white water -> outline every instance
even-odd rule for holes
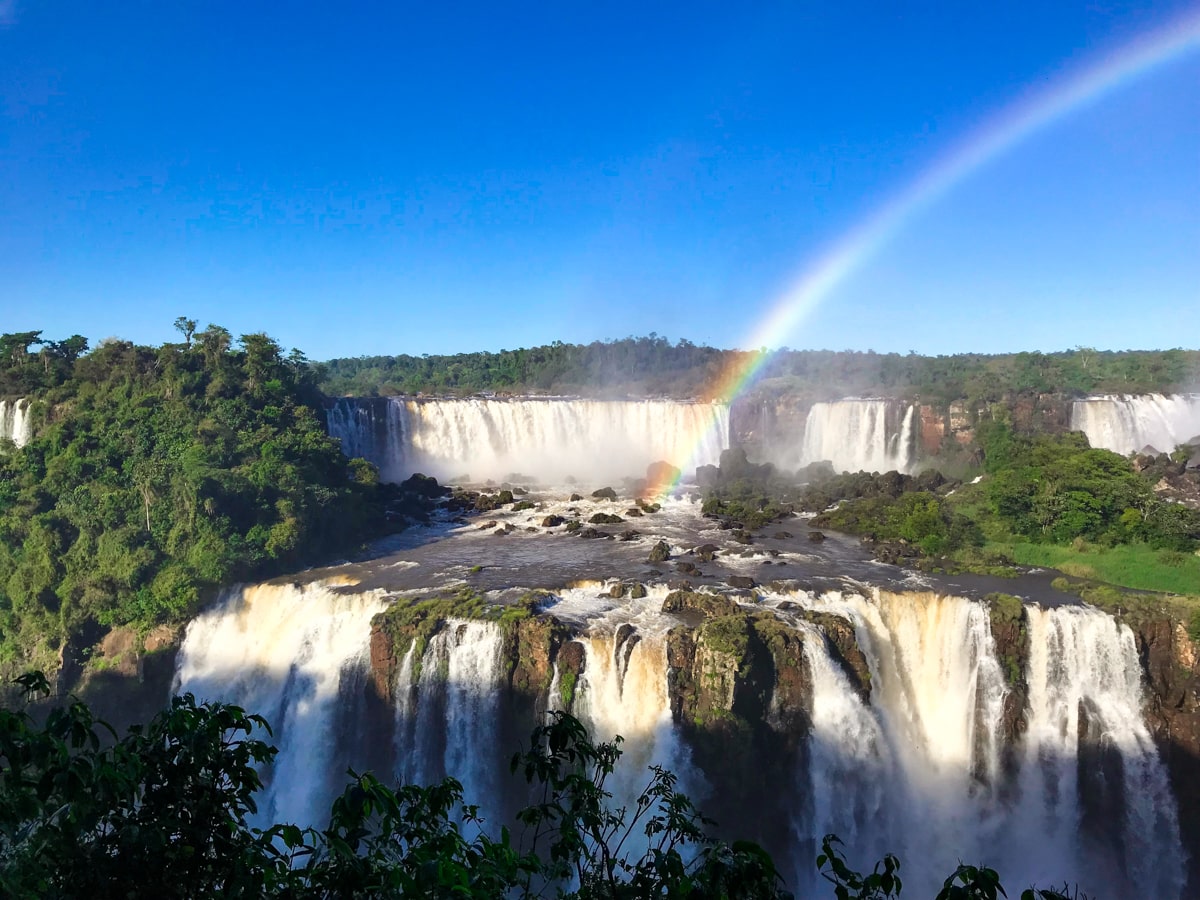
[[[10,440],[18,447],[24,446],[29,440],[31,436],[31,421],[29,415],[29,401],[25,399],[19,399],[11,401],[0,400],[0,441]]]
[[[916,464],[916,439],[917,405],[904,406],[894,401],[879,399],[845,399],[840,401],[814,403],[808,414],[800,453],[799,466],[828,459],[838,471],[884,472],[894,470],[910,473]]]
[[[936,892],[935,876],[949,874],[959,860],[998,868],[1011,888],[1071,880],[1092,896],[1179,898],[1184,884],[1178,825],[1166,773],[1142,719],[1141,673],[1131,631],[1103,613],[1086,608],[1030,609],[1029,727],[1016,752],[1015,785],[1003,776],[1001,725],[1006,689],[983,606],[960,598],[881,592],[872,598],[834,594],[806,601],[811,607],[843,615],[853,623],[871,671],[871,703],[863,704],[822,640],[806,640],[805,652],[813,682],[813,720],[807,783],[812,801],[792,822],[801,847],[813,847],[826,832],[838,833],[852,850],[852,863],[867,868],[885,852],[894,852],[910,864],[906,881],[921,895]],[[1103,847],[1083,840],[1079,749],[1090,742],[1118,756],[1123,782],[1113,789],[1126,806],[1123,821],[1098,823],[1111,837]],[[799,883],[817,885],[802,853],[796,870]],[[1080,708],[1089,710],[1092,729],[1081,731]]]
[[[870,670],[870,700],[863,702],[817,627],[791,616],[805,636],[804,654],[812,688],[807,763],[797,767],[795,783],[777,786],[793,805],[791,826],[794,885],[800,892],[819,886],[811,863],[821,836],[834,831],[846,841],[853,865],[867,869],[886,851],[900,855],[913,896],[929,895],[960,860],[998,868],[1010,889],[1072,881],[1090,895],[1119,900],[1142,896],[1179,899],[1184,886],[1178,820],[1166,773],[1142,718],[1141,670],[1131,630],[1100,611],[1081,607],[1027,608],[1030,649],[1024,730],[1014,746],[1005,747],[1001,727],[1007,690],[984,605],[956,597],[879,591],[869,597],[850,593],[788,596],[811,609],[840,616],[851,623]],[[267,779],[260,820],[319,824],[345,779],[347,744],[355,739],[345,719],[358,714],[353,686],[365,671],[371,619],[386,603],[377,592],[339,593],[333,581],[302,586],[269,584],[233,591],[189,626],[179,656],[178,689],[244,706],[268,717],[281,752]],[[397,668],[391,744],[396,774],[404,782],[430,783],[450,774],[463,782],[465,797],[495,823],[511,784],[504,761],[515,746],[502,746],[503,632],[492,622],[448,620],[421,651],[411,646]],[[629,806],[648,781],[647,765],[660,764],[680,775],[680,790],[703,801],[702,774],[693,770],[670,711],[665,633],[678,620],[657,611],[666,588],[657,584],[642,601],[619,601],[598,596],[605,583],[565,590],[551,611],[579,629],[586,662],[575,691],[574,710],[600,741],[623,735],[625,755],[608,785],[617,806]],[[558,703],[557,677],[547,705]]]
[[[729,408],[719,404],[657,400],[635,401],[601,401],[566,399],[464,400],[419,400],[392,398],[386,401],[338,400],[327,414],[330,434],[340,438],[347,455],[364,457],[379,465],[385,480],[399,481],[416,471],[451,480],[503,480],[515,472],[549,483],[561,483],[569,476],[597,482],[645,475],[647,465],[662,459],[680,468],[719,463],[720,452],[729,446]]]
[[[1076,401],[1071,405],[1071,430],[1084,431],[1093,447],[1102,448],[1123,454],[1139,452],[1149,445],[1160,452],[1170,453],[1179,445],[1200,435],[1200,394],[1150,395],[1115,395],[1095,397]]]
[[[216,606],[200,615],[188,627],[177,659],[177,692],[193,692],[199,699],[229,702],[264,716],[274,729],[274,736],[266,739],[279,748],[259,810],[260,821],[323,824],[334,792],[341,789],[332,782],[346,768],[337,764],[342,736],[334,723],[344,687],[367,663],[371,618],[384,608],[383,597],[375,592],[336,594],[333,584],[320,582],[304,586],[269,584],[231,590]]]
[[[430,784],[450,775],[461,781],[466,802],[484,804],[496,794],[496,756],[504,753],[488,739],[496,731],[502,675],[501,654],[504,636],[496,623],[450,619],[432,636],[423,652],[419,676],[415,678],[415,645],[411,646],[400,665],[395,691],[397,777],[404,783]]]

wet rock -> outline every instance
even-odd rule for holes
[[[648,561],[652,563],[668,561],[670,558],[670,546],[664,541],[660,540],[652,548],[648,557]]]
[[[620,583],[618,583],[611,586],[608,595],[610,598],[619,599],[624,597],[627,591],[627,587]]]
[[[625,511],[625,515],[629,517],[642,517],[643,515],[641,508],[635,506],[630,508]]]
[[[781,530],[774,533],[773,537],[780,540],[789,539],[794,536],[792,533],[785,530]]]
[[[514,512],[534,509],[536,505],[533,501],[523,500],[514,503],[512,509]]]
[[[648,465],[646,473],[646,479],[649,484],[659,486],[676,484],[682,476],[682,471],[678,468],[665,461],[658,461]]]
[[[640,532],[630,529],[628,530],[622,531],[618,537],[618,540],[622,542],[627,542],[635,540],[640,536]]]
[[[711,561],[719,550],[718,546],[710,543],[706,543],[696,547],[694,551],[696,556],[703,561]]]
[[[542,527],[549,528],[557,527],[563,525],[566,520],[561,515],[549,515],[544,518],[541,523]]]
[[[514,496],[511,490],[501,490],[497,496],[496,501],[499,505],[506,505],[514,502]]]
[[[478,526],[479,530],[486,530],[494,528],[499,524],[497,520],[493,520]]]
[[[727,583],[734,588],[745,589],[752,589],[758,585],[753,578],[748,576],[731,575],[726,579]]]
[[[663,602],[662,611],[677,613],[692,611],[700,612],[706,617],[712,617],[732,615],[738,611],[738,605],[726,596],[690,590],[690,585],[685,589],[672,590]]]
[[[593,515],[588,520],[590,524],[618,524],[624,521],[620,516],[600,512]]]
[[[606,499],[614,501],[618,499],[618,496],[614,489],[610,487],[605,487],[593,492],[591,496],[595,499]]]
[[[629,595],[631,599],[641,599],[647,597],[647,590],[644,584],[640,583],[635,583],[631,586]]]
[[[573,493],[568,497],[568,502],[578,502],[583,500],[583,496],[577,493]]]
[[[614,536],[610,534],[591,527],[581,528],[579,532],[579,537],[586,539],[599,539],[603,538],[610,539]]]
[[[819,543],[826,540],[826,535],[822,532],[813,530],[808,532],[807,537],[810,542]]]
[[[734,529],[732,532],[732,537],[740,543],[746,544],[750,544],[754,541],[749,531],[742,529]]]
[[[676,570],[684,574],[691,575],[698,575],[699,571],[696,565],[692,563],[684,561],[676,562]]]
[[[452,489],[439,484],[436,478],[419,473],[415,473],[397,486],[402,492],[416,494],[430,499],[452,495]]]

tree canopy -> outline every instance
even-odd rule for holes
[[[300,354],[285,355],[276,341],[260,332],[237,339],[217,324],[198,332],[187,322],[186,343],[147,347],[109,339],[88,354],[80,337],[45,342],[37,331],[0,337],[0,384],[6,390],[33,398],[34,436],[24,448],[0,454],[0,667],[11,671],[35,663],[47,667],[66,639],[95,627],[129,624],[141,627],[187,619],[218,587],[304,566],[356,546],[385,527],[379,486],[369,466],[347,460],[323,427],[317,371]],[[45,358],[28,350],[40,340]]]

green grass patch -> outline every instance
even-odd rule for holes
[[[1200,557],[1155,549],[1143,544],[1129,544],[1107,548],[1089,544],[1073,546],[1031,543],[1015,541],[988,547],[1010,557],[1020,565],[1053,568],[1072,576],[1139,590],[1200,597]]]

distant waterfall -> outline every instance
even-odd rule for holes
[[[1076,401],[1072,404],[1070,429],[1084,432],[1093,447],[1108,449],[1121,454],[1139,452],[1148,446],[1160,452],[1170,453],[1179,445],[1200,435],[1200,394],[1171,395],[1150,394],[1146,395],[1115,395],[1094,397]]]
[[[263,821],[322,824],[346,766],[341,755],[349,738],[338,725],[340,711],[354,700],[347,695],[356,677],[366,670],[371,618],[385,607],[381,594],[373,593],[337,593],[335,584],[319,583],[302,586],[270,583],[229,591],[221,602],[195,619],[187,629],[177,662],[178,692],[193,692],[199,699],[231,702],[264,716],[275,731],[269,741],[280,748],[258,813]]]
[[[800,452],[800,466],[827,459],[840,471],[883,472],[893,470],[909,473],[916,464],[916,444],[917,406],[881,399],[846,399],[832,402],[814,403],[807,416]]]
[[[996,655],[985,606],[960,598],[880,592],[876,599],[831,595],[810,602],[813,607],[851,619],[871,671],[871,703],[863,703],[821,639],[806,640],[805,653],[813,684],[809,768],[805,782],[813,798],[794,823],[800,846],[807,852],[830,830],[846,840],[856,865],[867,866],[886,851],[910,862],[908,881],[918,894],[936,891],[934,878],[952,870],[959,860],[996,867],[1011,886],[1068,879],[1092,896],[1178,898],[1185,884],[1178,826],[1165,770],[1142,719],[1141,672],[1131,631],[1100,611],[1076,607],[1045,610],[1030,606],[1027,731],[1015,750],[1017,771],[1008,777],[1002,764],[1002,720],[1007,689]],[[1102,836],[1088,836],[1085,796],[1091,799]],[[817,884],[801,851],[797,873],[800,883]]]
[[[511,399],[420,400],[392,398],[385,400],[340,399],[331,406],[326,417],[330,434],[341,439],[346,455],[364,457],[379,465],[385,480],[398,481],[417,471],[446,480],[503,480],[514,473],[559,482],[570,476],[596,481],[643,476],[649,464],[663,459],[679,467],[718,463],[721,451],[729,446],[729,408],[720,404],[658,400],[632,401],[602,401],[567,399]]]
[[[17,399],[12,401],[0,400],[0,441],[7,439],[12,441],[18,447],[22,447],[30,440],[32,423],[29,415],[30,404],[28,399]]]

